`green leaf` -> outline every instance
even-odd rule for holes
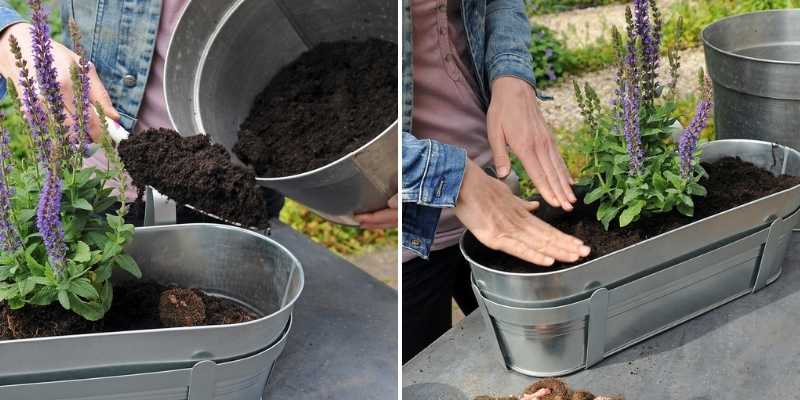
[[[33,291],[36,285],[36,283],[29,278],[27,279],[17,282],[18,286],[19,296],[24,298],[26,296]]]
[[[594,202],[600,198],[606,193],[606,189],[605,188],[601,186],[596,188],[588,193],[584,196],[584,203],[588,205]]]
[[[640,196],[641,192],[637,190],[630,190],[626,191],[624,196],[623,199],[623,204],[627,205],[632,201]]]
[[[88,211],[93,211],[94,209],[90,203],[85,199],[81,198],[80,198],[73,201],[72,206],[77,209],[82,209]]]
[[[103,251],[103,256],[102,261],[106,261],[111,259],[122,251],[122,247],[113,241],[108,241],[105,245]]]
[[[79,240],[75,247],[75,255],[73,256],[73,260],[78,263],[83,263],[87,262],[91,260],[91,252],[90,247],[85,243]]]
[[[95,279],[94,277],[95,282],[103,282],[107,280],[111,277],[112,273],[112,263],[104,263],[99,266],[95,271]]]
[[[75,280],[70,283],[69,291],[74,294],[83,298],[91,300],[97,299],[99,298],[99,294],[95,288],[91,284],[88,279],[84,278],[80,278]]]
[[[18,286],[4,283],[0,283],[0,300],[7,300],[14,297],[18,296],[19,292],[18,290]]]
[[[693,201],[692,201],[691,197],[685,194],[680,194],[680,197],[681,203],[689,207],[694,207]]]
[[[664,175],[667,180],[671,183],[673,187],[678,188],[683,188],[685,183],[684,182],[682,178],[670,171],[664,171]]]
[[[124,223],[124,219],[121,217],[117,215],[111,214],[107,214],[106,217],[109,226],[116,230],[120,228]]]
[[[690,207],[682,203],[677,205],[676,209],[682,214],[686,216],[691,217],[693,216],[693,207]]]
[[[64,309],[69,310],[70,310],[70,301],[67,290],[59,290],[57,295],[59,302]]]
[[[640,214],[645,203],[643,200],[640,200],[635,202],[626,208],[620,215],[619,221],[620,227],[624,227],[628,225],[632,222],[637,219]]]
[[[699,184],[694,182],[691,182],[688,187],[690,194],[703,197],[707,195],[707,191],[706,188]]]
[[[24,224],[28,222],[33,219],[33,218],[36,214],[36,210],[34,209],[23,209],[18,211],[16,216],[19,224]]]
[[[104,316],[106,309],[102,303],[95,301],[85,302],[73,294],[69,293],[69,299],[73,306],[72,310],[85,319],[91,321],[96,321],[100,319]]]
[[[137,278],[142,278],[142,273],[138,265],[132,257],[126,254],[120,254],[114,258],[115,263],[122,269],[128,272],[132,275]]]
[[[48,305],[57,299],[58,292],[57,289],[51,286],[45,286],[36,291],[32,297],[29,301],[30,304],[39,305]]]

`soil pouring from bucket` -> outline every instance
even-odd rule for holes
[[[57,303],[47,306],[30,306],[17,310],[10,310],[0,302],[0,340],[21,339],[80,334],[166,328],[180,326],[222,325],[249,321],[259,317],[232,300],[209,295],[197,289],[167,287],[151,281],[136,281],[115,285],[114,291],[114,301],[111,308],[103,319],[95,322],[88,321],[74,313],[64,309]],[[203,315],[200,319],[198,309],[203,309]],[[175,296],[175,304],[170,301],[170,296]]]
[[[256,99],[248,117],[240,127],[239,140],[233,148],[234,153],[244,162],[253,166],[259,177],[281,177],[307,172],[326,165],[361,147],[389,127],[397,118],[397,74],[396,63],[397,45],[383,40],[371,39],[364,41],[342,41],[319,44],[280,71],[276,75]]]
[[[207,136],[201,135],[182,137],[175,131],[163,129],[152,129],[133,135],[119,144],[119,152],[135,185],[140,188],[150,185],[168,197],[182,204],[188,204],[229,221],[237,222],[244,226],[263,228],[269,226],[269,219],[275,216],[270,214],[268,200],[276,195],[270,190],[257,185],[253,171],[245,167],[233,164],[227,151],[222,145],[211,144]]]
[[[715,162],[702,164],[710,176],[702,184],[708,189],[708,196],[695,199],[694,217],[686,217],[676,212],[662,215],[651,215],[624,229],[612,228],[607,232],[596,218],[596,206],[579,205],[573,212],[547,220],[564,233],[576,236],[592,246],[592,253],[585,259],[578,261],[584,263],[695,221],[792,187],[800,183],[800,177],[786,176],[774,176],[769,172],[744,161],[733,158],[725,158]],[[481,246],[476,252],[471,255],[476,262],[496,270],[518,273],[550,272],[570,267],[577,264],[559,263],[547,268],[539,267],[503,253],[493,251]]]

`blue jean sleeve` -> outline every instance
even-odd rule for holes
[[[403,132],[402,155],[403,177],[402,188],[403,216],[403,233],[402,242],[403,246],[423,257],[427,257],[430,251],[441,211],[441,209],[455,207],[461,187],[466,165],[467,155],[464,149],[428,139],[418,139],[409,133]]]
[[[528,82],[532,87],[536,88],[536,84],[530,51],[531,37],[530,23],[528,19],[523,0],[488,0],[486,14],[486,43],[485,66],[487,72],[489,88],[494,80],[502,76],[512,76]],[[550,100],[553,98],[542,94],[536,89],[539,100]]]

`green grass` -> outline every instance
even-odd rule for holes
[[[288,199],[280,214],[280,221],[290,226],[294,229],[304,234],[316,242],[326,247],[333,252],[345,256],[356,256],[375,249],[389,246],[394,247],[398,244],[397,229],[383,230],[365,230],[353,227],[343,226],[329,222],[320,217],[300,204]]]
[[[541,15],[557,13],[577,9],[593,7],[614,4],[625,3],[627,0],[526,0],[526,5],[529,15]]]

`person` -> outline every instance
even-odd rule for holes
[[[182,13],[190,0],[140,0],[136,1],[106,0],[98,7],[99,1],[61,1],[61,15],[65,33],[62,44],[53,39],[53,57],[66,107],[72,112],[73,92],[69,69],[80,57],[72,50],[73,44],[67,28],[70,20],[76,21],[82,37],[82,45],[92,63],[89,78],[91,103],[100,105],[106,115],[133,134],[153,128],[174,128],[168,115],[163,87],[165,62],[170,40]],[[0,0],[0,76],[16,79],[19,75],[8,43],[12,34],[18,41],[25,59],[32,66],[30,24],[5,0]],[[270,192],[264,203],[276,216],[284,202],[283,196]],[[89,135],[96,142],[101,134],[99,117],[94,113],[90,113]],[[100,149],[85,161],[87,165],[101,167],[107,164],[104,152]],[[0,99],[7,92],[5,79],[0,78]],[[137,194],[134,187],[126,195],[132,201]]]
[[[555,261],[574,262],[588,255],[591,250],[581,240],[558,231],[532,214],[539,204],[516,197],[504,181],[513,176],[508,148],[518,157],[543,199],[552,206],[570,211],[577,200],[571,188],[573,181],[538,107],[537,91],[529,51],[530,29],[523,0],[404,0],[402,160],[402,221],[403,269],[402,273],[403,363],[407,361],[451,327],[452,297],[466,315],[478,306],[469,284],[469,268],[456,243],[467,228],[485,245],[542,266],[552,265]],[[484,167],[494,167],[498,180],[486,173]]]

